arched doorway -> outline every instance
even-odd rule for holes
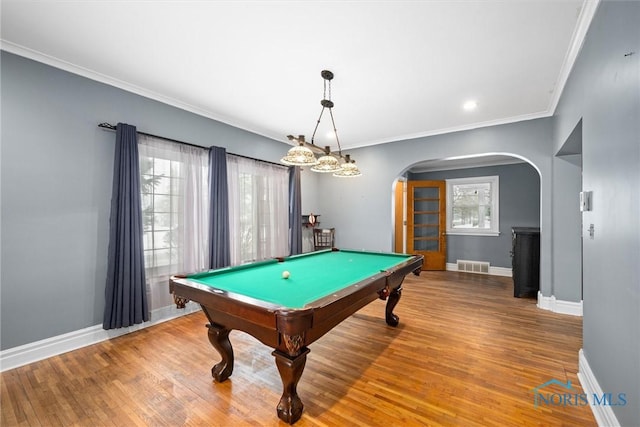
[[[458,178],[483,177],[499,177],[499,202],[500,212],[497,217],[500,221],[498,230],[493,233],[474,232],[470,233],[452,231],[450,222],[446,231],[446,265],[444,269],[457,270],[461,260],[473,262],[473,268],[487,268],[482,271],[502,275],[511,275],[511,228],[524,226],[529,227],[540,227],[541,219],[541,195],[539,170],[526,159],[516,155],[505,153],[493,153],[462,158],[419,161],[409,166],[395,180],[393,188],[393,223],[394,229],[393,246],[395,251],[406,252],[408,239],[415,237],[406,229],[411,225],[412,219],[407,217],[410,210],[408,206],[407,182],[419,180],[450,180]],[[426,233],[422,233],[420,239],[424,239]],[[453,218],[450,210],[449,215]]]

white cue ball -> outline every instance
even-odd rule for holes
[[[290,276],[290,275],[289,271],[286,271],[286,270],[282,272],[282,276],[284,279],[288,279]]]

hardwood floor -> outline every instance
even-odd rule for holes
[[[534,388],[550,380],[571,381],[572,393],[582,393],[577,376],[578,352],[582,344],[582,318],[555,314],[535,308],[535,300],[512,298],[513,286],[510,278],[450,272],[423,272],[420,277],[407,276],[401,300],[395,311],[401,318],[397,329],[384,324],[384,301],[372,302],[310,346],[306,367],[297,390],[305,405],[303,416],[295,426],[587,426],[596,424],[589,406],[534,405]],[[245,333],[234,331],[230,334],[235,352],[235,370],[228,382],[213,383],[209,369],[220,359],[208,341],[204,315],[199,312],[105,342],[1,373],[1,426],[192,426],[287,425],[276,417],[276,406],[283,388],[270,349]],[[543,389],[548,393],[563,393],[568,390],[554,385]]]

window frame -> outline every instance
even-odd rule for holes
[[[446,217],[447,221],[446,228],[446,233],[449,235],[488,236],[500,236],[499,215],[499,176],[495,175],[493,176],[483,176],[464,178],[446,179]],[[491,207],[491,228],[485,228],[481,229],[468,227],[463,227],[453,228],[453,187],[457,185],[488,184],[490,184],[491,194],[491,202],[489,206]]]
[[[230,213],[231,265],[239,265],[269,259],[290,252],[289,231],[289,217],[290,207],[289,168],[268,162],[227,153],[227,172],[229,179],[228,184],[230,193],[238,194],[238,198],[230,198],[229,205]],[[274,245],[284,241],[286,246],[274,252]],[[278,200],[282,201],[281,211],[275,206]],[[280,230],[279,235],[276,223],[280,223]],[[248,240],[246,232],[251,236]],[[250,216],[244,218],[245,213]]]
[[[177,197],[182,199],[183,195],[177,194],[174,190],[175,181],[183,179],[180,173],[174,175],[174,163],[179,165],[178,167],[182,168],[183,162],[159,154],[155,154],[150,156],[139,154],[141,165],[144,158],[150,160],[153,166],[148,173],[141,173],[141,181],[144,176],[152,177],[152,179],[167,179],[169,183],[168,193],[157,192],[156,186],[152,185],[150,193],[145,191],[141,184],[141,199],[144,200],[145,195],[151,198],[151,210],[147,213],[143,208],[143,222],[146,214],[151,214],[152,219],[149,229],[143,225],[143,236],[150,232],[150,236],[151,247],[143,243],[143,249],[145,257],[145,265],[146,275],[150,278],[158,277],[161,278],[169,277],[171,273],[176,271],[180,258],[177,254],[182,248],[175,238],[181,232],[176,228],[171,226],[180,214],[175,203]],[[169,215],[170,223],[168,230],[160,230],[166,232],[170,238],[169,245],[167,248],[156,247],[155,234],[157,232],[155,218],[155,214],[160,214]],[[152,257],[156,258],[156,252],[167,249],[169,254],[169,263],[158,265],[154,263],[148,266],[146,262],[148,254]],[[169,212],[157,211],[155,201],[157,196],[164,196],[168,197],[169,202]],[[169,175],[162,174],[160,175],[156,174],[155,165],[156,159],[169,162]],[[145,242],[147,242],[146,237],[143,237]]]

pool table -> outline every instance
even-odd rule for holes
[[[273,349],[276,365],[283,383],[283,394],[277,406],[277,415],[285,422],[293,424],[301,417],[303,406],[296,389],[305,365],[308,346],[352,314],[375,299],[387,299],[385,314],[386,324],[395,327],[400,319],[392,312],[400,298],[403,279],[410,273],[419,274],[423,263],[423,255],[411,255],[334,249],[326,250],[193,274],[172,276],[170,280],[170,292],[177,296],[199,303],[210,322],[207,326],[209,341],[223,359],[212,368],[212,376],[218,382],[224,381],[232,374],[234,361],[233,350],[228,336],[232,329],[244,331]]]

